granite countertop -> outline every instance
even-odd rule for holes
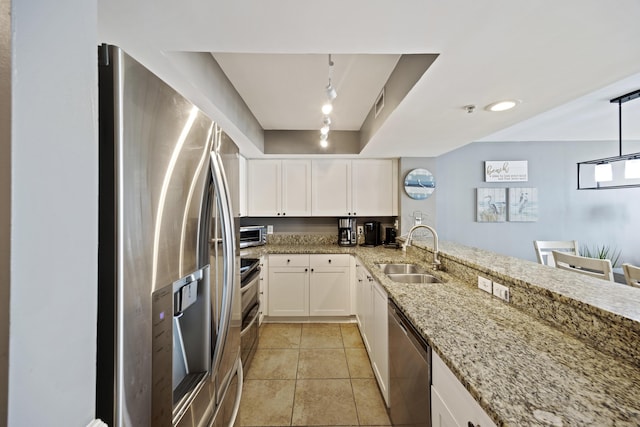
[[[402,251],[384,248],[342,247],[333,244],[313,245],[266,245],[252,251],[256,255],[267,253],[346,253],[358,256],[370,273],[385,289],[477,401],[499,426],[640,426],[640,369],[635,365],[606,354],[540,319],[494,297],[445,272],[434,272],[446,283],[416,284],[403,284],[390,281],[374,264],[380,262],[411,262],[430,267],[421,252],[409,251],[406,255]],[[560,271],[525,261],[446,242],[442,247],[443,256],[483,269],[497,277],[501,275],[522,281],[524,287],[538,284],[549,292],[574,291],[579,301],[585,291],[575,287],[573,276],[556,276]],[[632,318],[639,307],[616,302],[614,316]],[[591,287],[602,283],[588,281],[586,295],[592,292]],[[626,296],[626,288],[615,289]],[[594,292],[593,298],[603,298]]]

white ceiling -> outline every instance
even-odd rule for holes
[[[101,40],[151,50],[212,52],[264,129],[315,129],[322,116],[316,111],[327,77],[327,53],[335,54],[334,82],[338,89],[334,122],[337,129],[358,129],[400,54],[436,53],[438,58],[364,148],[362,156],[436,156],[474,141],[617,139],[617,109],[608,103],[609,99],[640,88],[640,55],[638,51],[640,7],[639,0],[620,0],[613,4],[599,0],[511,0],[486,0],[481,2],[466,0],[366,0],[303,2],[296,0],[246,0],[242,1],[184,0],[177,2],[150,0],[99,0],[98,21]],[[504,113],[489,113],[482,108],[493,101],[512,97],[522,101],[518,108]],[[640,140],[639,116],[624,123],[625,137]],[[470,103],[478,106],[471,115],[462,108]],[[640,100],[622,105],[626,109],[636,108]]]
[[[256,54],[214,53],[214,57],[265,130],[316,130],[321,127],[323,116],[320,108],[327,100],[325,89],[328,83],[329,66],[328,55],[318,54]],[[332,55],[332,84],[339,95],[333,102],[332,123],[331,128],[335,130],[359,130],[363,122],[394,68],[401,55]]]

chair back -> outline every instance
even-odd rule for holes
[[[627,263],[623,263],[622,265],[626,282],[629,286],[640,287],[640,267],[635,266]]]
[[[557,251],[552,251],[552,253],[555,263],[556,268],[575,272],[610,281],[614,280],[612,268],[610,260],[606,259],[598,259],[579,256]]]
[[[547,241],[537,240],[533,242],[538,262],[539,263],[544,265],[555,266],[554,260],[551,252],[554,250],[568,253],[574,255],[579,255],[578,243],[576,240],[566,241]]]

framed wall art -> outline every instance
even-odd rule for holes
[[[509,188],[508,201],[508,220],[511,222],[534,222],[538,220],[538,192],[537,188],[525,187],[527,188],[516,187],[518,188]]]
[[[477,188],[476,192],[477,212],[476,218],[477,222],[502,222],[506,221],[507,208],[506,197],[506,188]]]

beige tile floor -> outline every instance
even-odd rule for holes
[[[390,422],[367,355],[356,324],[350,323],[338,323],[306,324],[265,324],[261,327],[259,347],[245,377],[240,415],[240,426],[389,426]]]

